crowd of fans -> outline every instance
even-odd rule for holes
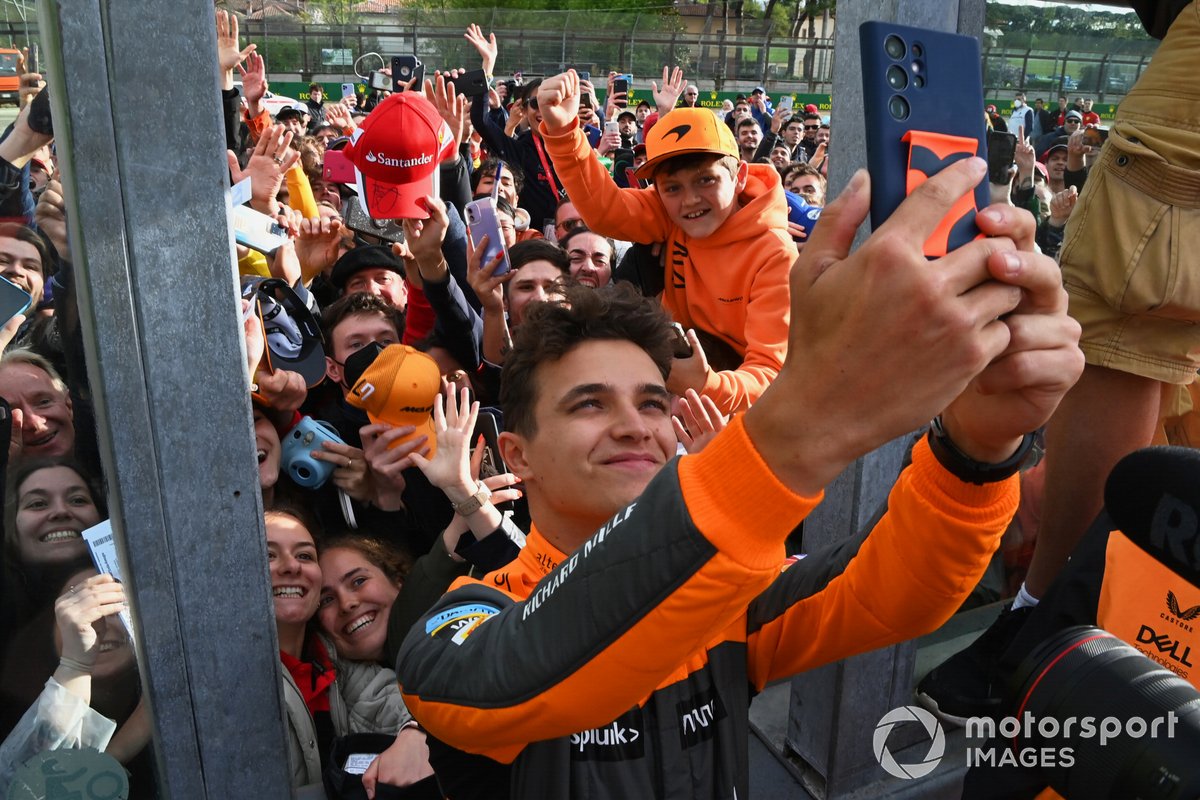
[[[236,244],[246,349],[293,786],[359,775],[369,795],[397,786],[413,797],[568,796],[590,781],[612,787],[598,796],[744,796],[744,710],[730,695],[836,658],[912,637],[941,623],[979,580],[1017,506],[1016,469],[1084,363],[1054,262],[1092,165],[1103,157],[1085,134],[1100,124],[1088,101],[1050,111],[1018,94],[1008,120],[987,109],[987,126],[1016,136],[1013,163],[978,222],[989,238],[925,268],[921,236],[984,172],[974,160],[944,171],[853,255],[848,246],[866,211],[869,178],[861,172],[824,215],[833,131],[814,105],[798,109],[758,87],[719,110],[698,106],[699,89],[669,65],[635,106],[612,71],[603,97],[575,70],[538,80],[500,79],[497,40],[473,25],[464,33],[481,62],[331,102],[314,82],[305,103],[266,112],[267,64],[227,12],[215,13],[231,191],[253,212]],[[0,393],[10,409],[0,635],[0,790],[30,754],[57,747],[95,746],[126,766],[133,798],[154,796],[153,745],[131,645],[115,612],[125,607],[122,585],[93,569],[81,533],[104,518],[105,493],[82,349],[62,186],[57,179],[47,98],[37,74],[24,74],[20,112],[0,148],[0,274],[31,295],[34,304],[0,330]],[[935,433],[917,443],[885,518],[847,549],[780,562],[803,547],[801,521],[826,483],[854,458],[943,412]],[[647,697],[725,729],[599,754],[632,726],[650,740]],[[837,616],[883,573],[894,586],[878,601],[902,606],[847,634]],[[940,554],[924,572],[907,570],[893,537]],[[634,750],[657,763],[657,777],[617,771]],[[467,97],[454,84],[482,67],[485,91]],[[655,783],[704,765],[687,790]],[[267,248],[248,229],[264,218],[273,238]],[[1006,469],[975,482],[970,469],[1000,463]],[[607,537],[617,554],[588,559]],[[355,770],[345,752],[375,756]],[[614,611],[580,609],[612,597]],[[511,661],[523,648],[536,665]]]

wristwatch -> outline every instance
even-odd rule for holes
[[[478,511],[491,497],[491,492],[482,481],[477,481],[475,493],[465,500],[459,503],[452,503],[452,508],[456,514],[466,517]]]
[[[1026,433],[1015,453],[1007,459],[998,463],[979,462],[971,458],[956,446],[945,430],[940,415],[931,420],[928,440],[931,451],[940,464],[949,472],[964,482],[980,485],[1001,481],[1018,472],[1028,457],[1034,445],[1035,437],[1033,433]]]

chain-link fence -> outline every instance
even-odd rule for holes
[[[591,11],[447,10],[421,11],[406,9],[377,23],[342,26],[313,25],[278,18],[245,21],[241,29],[267,57],[271,73],[353,74],[353,65],[364,53],[415,54],[431,67],[477,66],[479,57],[462,36],[469,23],[478,22],[485,31],[494,31],[500,44],[496,74],[505,76],[519,70],[526,75],[553,74],[569,67],[606,75],[610,69],[645,77],[657,76],[665,63],[681,65],[689,78],[716,90],[734,83],[771,81],[797,90],[818,91],[832,80],[832,42],[828,40],[794,40],[782,35],[770,21],[748,20],[726,32],[723,22],[652,13]],[[371,67],[369,61],[358,64],[360,73]]]
[[[499,43],[498,77],[520,72],[527,76],[552,74],[573,66],[604,77],[610,69],[634,74],[641,88],[660,75],[664,64],[679,65],[703,91],[743,91],[762,83],[773,93],[830,93],[833,73],[833,40],[818,38],[794,38],[771,21],[748,19],[741,22],[672,13],[587,10],[544,11],[495,8],[479,10],[402,9],[385,14],[361,14],[355,25],[318,25],[283,15],[244,20],[241,33],[264,54],[273,81],[348,81],[380,67],[391,55],[416,53],[429,69],[478,66],[478,55],[462,35],[471,22],[495,33]],[[1112,39],[1058,36],[1052,49],[1017,49],[994,43],[983,47],[984,96],[1002,98],[1021,88],[1052,103],[1059,94],[1094,97],[1101,104],[1119,102],[1149,61],[1157,43],[1150,39]],[[0,21],[0,39],[21,46],[37,36],[31,22]]]

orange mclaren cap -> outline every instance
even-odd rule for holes
[[[675,108],[657,121],[645,139],[648,160],[636,170],[636,178],[649,179],[664,160],[678,155],[703,153],[740,158],[739,149],[733,131],[709,109],[698,107]]]
[[[415,426],[416,432],[397,441],[392,447],[423,435],[428,436],[429,458],[436,452],[436,436],[431,415],[436,397],[441,387],[441,372],[436,362],[426,354],[406,345],[392,344],[383,349],[357,380],[347,396],[347,402],[367,412],[369,419],[374,423],[384,422],[396,426]]]

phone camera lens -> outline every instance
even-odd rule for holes
[[[887,55],[893,59],[898,60],[904,57],[907,49],[905,44],[902,39],[895,35],[890,35],[885,39],[884,48]]]
[[[908,80],[906,71],[901,67],[897,65],[893,65],[888,68],[886,75],[889,86],[895,91],[902,91],[908,86]]]
[[[915,42],[912,47],[912,53],[915,58],[920,58],[923,54],[923,49],[921,45]]]
[[[923,88],[925,85],[925,81],[924,77],[920,75],[916,75],[913,79],[913,86],[916,88]]]
[[[889,112],[894,119],[898,121],[905,121],[909,116],[910,112],[910,108],[909,104],[905,98],[899,95],[894,95],[888,103],[888,108]]]

